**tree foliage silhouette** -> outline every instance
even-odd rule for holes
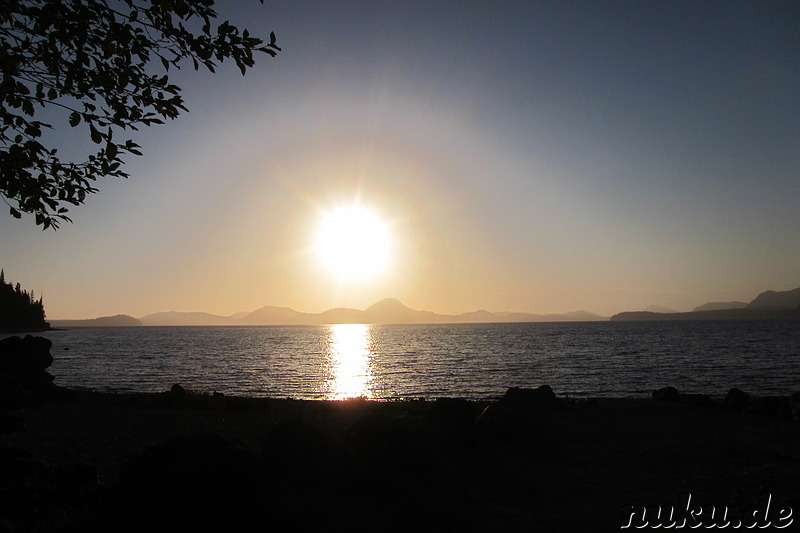
[[[69,221],[67,205],[82,205],[87,194],[96,192],[95,181],[101,177],[129,177],[122,167],[124,154],[141,155],[140,147],[130,139],[118,140],[113,132],[161,123],[186,111],[180,90],[164,72],[190,62],[197,71],[201,66],[212,72],[224,60],[233,60],[243,75],[254,63],[254,53],[261,52],[274,56],[279,50],[272,32],[268,43],[225,21],[217,25],[213,0],[0,0],[0,146],[0,193],[14,218],[20,218],[23,211],[34,215],[37,226],[57,228],[60,221]],[[62,160],[57,147],[48,145],[46,131],[54,128],[53,123],[84,129],[95,146],[84,161]],[[45,121],[35,119],[37,113],[46,114]]]
[[[45,312],[42,297],[36,300],[32,291],[30,293],[22,289],[20,283],[14,285],[5,281],[4,271],[0,269],[0,331],[19,330],[35,330],[46,329],[50,326],[45,320]]]

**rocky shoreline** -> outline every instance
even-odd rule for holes
[[[654,392],[652,399],[570,399],[557,397],[547,385],[534,389],[510,388],[499,402],[481,402],[453,399],[383,402],[362,400],[322,401],[234,397],[193,393],[177,385],[162,393],[122,395],[60,389],[51,384],[42,397],[2,393],[5,420],[0,437],[0,522],[2,531],[136,531],[214,527],[226,531],[608,531],[648,520],[651,528],[657,523],[648,509],[684,506],[689,494],[694,513],[687,525],[714,526],[709,506],[730,509],[729,517],[755,514],[775,526],[789,521],[781,511],[800,510],[800,433],[796,394],[789,398],[752,398],[734,389],[724,398],[682,394],[669,386]],[[767,500],[773,517],[762,517]]]

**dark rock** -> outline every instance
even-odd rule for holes
[[[728,392],[722,404],[728,409],[739,412],[745,411],[751,399],[750,395],[737,388],[731,388]]]
[[[127,462],[120,472],[120,507],[122,524],[131,530],[150,529],[155,523],[168,528],[221,527],[232,530],[239,528],[248,529],[255,521],[259,498],[262,491],[263,468],[259,460],[245,449],[215,434],[205,434],[194,436],[182,436],[154,446]]]
[[[49,367],[53,361],[50,351],[52,344],[48,339],[28,335],[23,338],[15,336],[0,340],[0,376],[0,409],[4,409],[16,407],[34,407],[46,400],[64,400],[73,397],[71,392],[53,384],[53,376],[44,370]]]
[[[476,423],[478,434],[483,442],[491,446],[509,447],[552,458],[555,444],[561,437],[554,428],[553,422],[567,406],[566,402],[556,397],[550,386],[544,385],[536,389],[509,388],[501,400],[486,407],[479,417]]]
[[[223,409],[227,406],[225,394],[220,392],[214,391],[212,395],[212,407],[219,409]]]
[[[669,386],[653,391],[652,396],[653,400],[657,401],[670,402],[679,402],[681,397],[681,396],[677,389],[671,386]]]
[[[529,409],[552,409],[561,406],[561,402],[556,396],[551,387],[547,385],[543,385],[535,389],[528,389],[516,387],[509,388],[499,403],[512,408]]]
[[[23,338],[13,336],[0,340],[0,371],[17,376],[35,376],[52,364],[53,359],[50,353],[52,342],[45,338],[28,335]]]
[[[163,399],[163,407],[183,409],[202,410],[209,410],[214,406],[214,402],[213,398],[207,395],[197,393],[185,388],[178,383],[172,385],[168,393],[166,393]]]

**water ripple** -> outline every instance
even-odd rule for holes
[[[356,396],[384,399],[451,396],[475,399],[500,397],[509,386],[535,387],[547,383],[558,393],[579,396],[641,397],[656,388],[671,384],[683,391],[722,395],[733,386],[754,394],[787,394],[800,389],[800,367],[796,360],[800,349],[800,322],[770,322],[572,323],[546,324],[374,325],[350,326],[337,335],[336,326],[282,327],[181,327],[77,328],[46,333],[53,342],[54,362],[50,370],[59,385],[98,390],[164,391],[177,382],[190,389],[206,392],[219,391],[228,394],[315,399]]]

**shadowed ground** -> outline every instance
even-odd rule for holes
[[[145,395],[78,394],[74,400],[10,412],[24,422],[25,430],[0,434],[0,452],[3,531],[113,530],[207,525],[257,531],[616,531],[626,520],[626,505],[679,506],[681,495],[691,493],[693,501],[742,511],[772,495],[773,504],[800,510],[800,425],[790,417],[779,419],[736,412],[722,407],[721,402],[699,402],[705,406],[641,399],[572,402],[550,396],[512,396],[494,403],[457,400],[384,402],[357,400],[337,402],[254,399],[199,395],[176,389],[169,393]]]

